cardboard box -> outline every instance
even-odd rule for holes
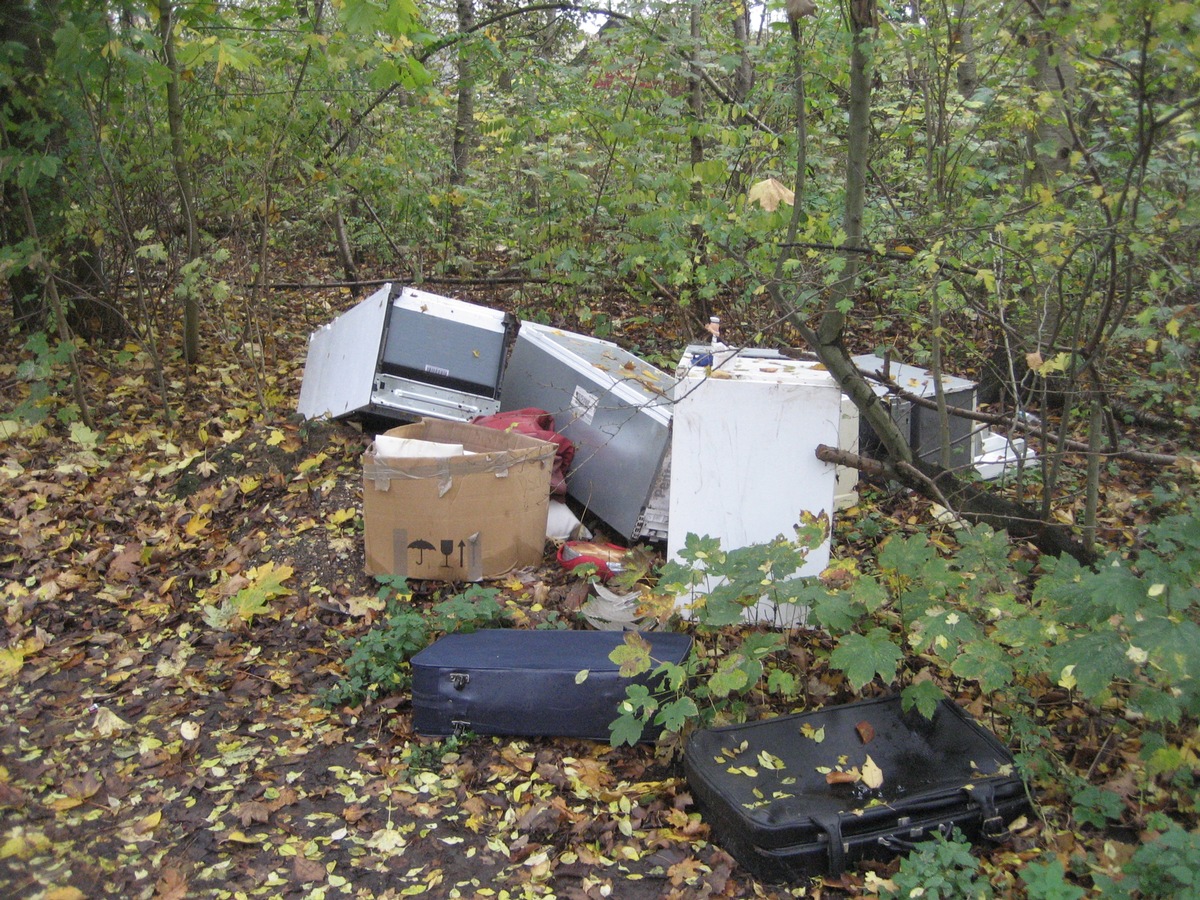
[[[422,419],[416,423],[388,430],[387,436],[462,446],[464,454],[397,458],[378,457],[375,444],[363,456],[366,566],[368,573],[447,581],[474,581],[497,577],[519,567],[539,564],[543,559],[551,477],[556,445],[523,435],[456,422]]]

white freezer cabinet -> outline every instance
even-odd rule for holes
[[[781,358],[729,353],[715,353],[712,366],[692,364],[692,353],[686,351],[677,372],[672,441],[672,484],[669,507],[668,557],[678,559],[689,533],[717,538],[726,550],[772,541],[778,534],[790,538],[805,511],[831,521],[837,481],[836,467],[815,457],[817,445],[838,446],[842,419],[842,393],[831,375],[812,364]],[[765,598],[747,612],[747,619],[783,627],[802,625],[807,611],[801,607],[780,608]],[[816,576],[829,564],[829,537],[809,552],[798,576]],[[697,598],[688,593],[677,600],[685,608]],[[716,585],[700,584],[696,593],[704,593]]]
[[[462,421],[497,412],[505,364],[517,330],[517,320],[508,313],[390,283],[311,335],[298,409],[307,418],[326,416],[337,418],[358,414],[405,420],[426,417]]]

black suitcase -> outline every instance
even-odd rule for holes
[[[891,696],[753,723],[698,731],[686,742],[684,761],[689,786],[717,842],[758,879],[772,884],[823,874],[840,875],[849,862],[863,859],[886,860],[939,831],[947,836],[956,825],[969,838],[1003,839],[1009,822],[1030,809],[1028,795],[1007,748],[952,701],[943,698],[931,720],[914,711],[902,712],[899,696]],[[830,784],[829,774],[864,767],[868,755],[882,774],[882,783],[871,789],[863,782]]]
[[[440,736],[466,731],[484,735],[577,737],[608,741],[611,723],[619,717],[618,706],[626,697],[626,686],[636,682],[649,685],[649,673],[632,679],[623,677],[608,655],[625,640],[623,632],[595,631],[491,629],[467,634],[448,634],[412,657],[413,728],[419,735]],[[691,637],[679,633],[647,632],[640,635],[649,642],[653,661],[682,663],[690,650]],[[654,740],[661,731],[648,728],[642,739]],[[589,670],[586,679],[578,677],[582,670]]]

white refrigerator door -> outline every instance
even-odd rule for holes
[[[836,467],[815,458],[817,445],[839,446],[841,392],[828,372],[800,363],[769,359],[719,356],[716,368],[681,365],[676,393],[672,448],[672,482],[669,511],[668,556],[677,559],[689,533],[718,538],[726,551],[769,541],[781,534],[792,539],[803,512],[822,515],[829,522],[834,506]],[[797,606],[779,610],[766,598],[748,611],[747,619],[785,627],[802,625],[806,610]],[[829,540],[810,550],[799,574],[816,576],[829,564]],[[697,597],[683,594],[677,601],[685,608]]]

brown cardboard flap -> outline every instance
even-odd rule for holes
[[[524,435],[453,422],[426,420],[387,431],[387,435],[461,445],[475,455],[440,458],[379,459],[371,449],[363,457],[363,494],[367,572],[392,575],[449,581],[497,577],[521,566],[537,564],[543,558],[551,473],[557,446]]]

